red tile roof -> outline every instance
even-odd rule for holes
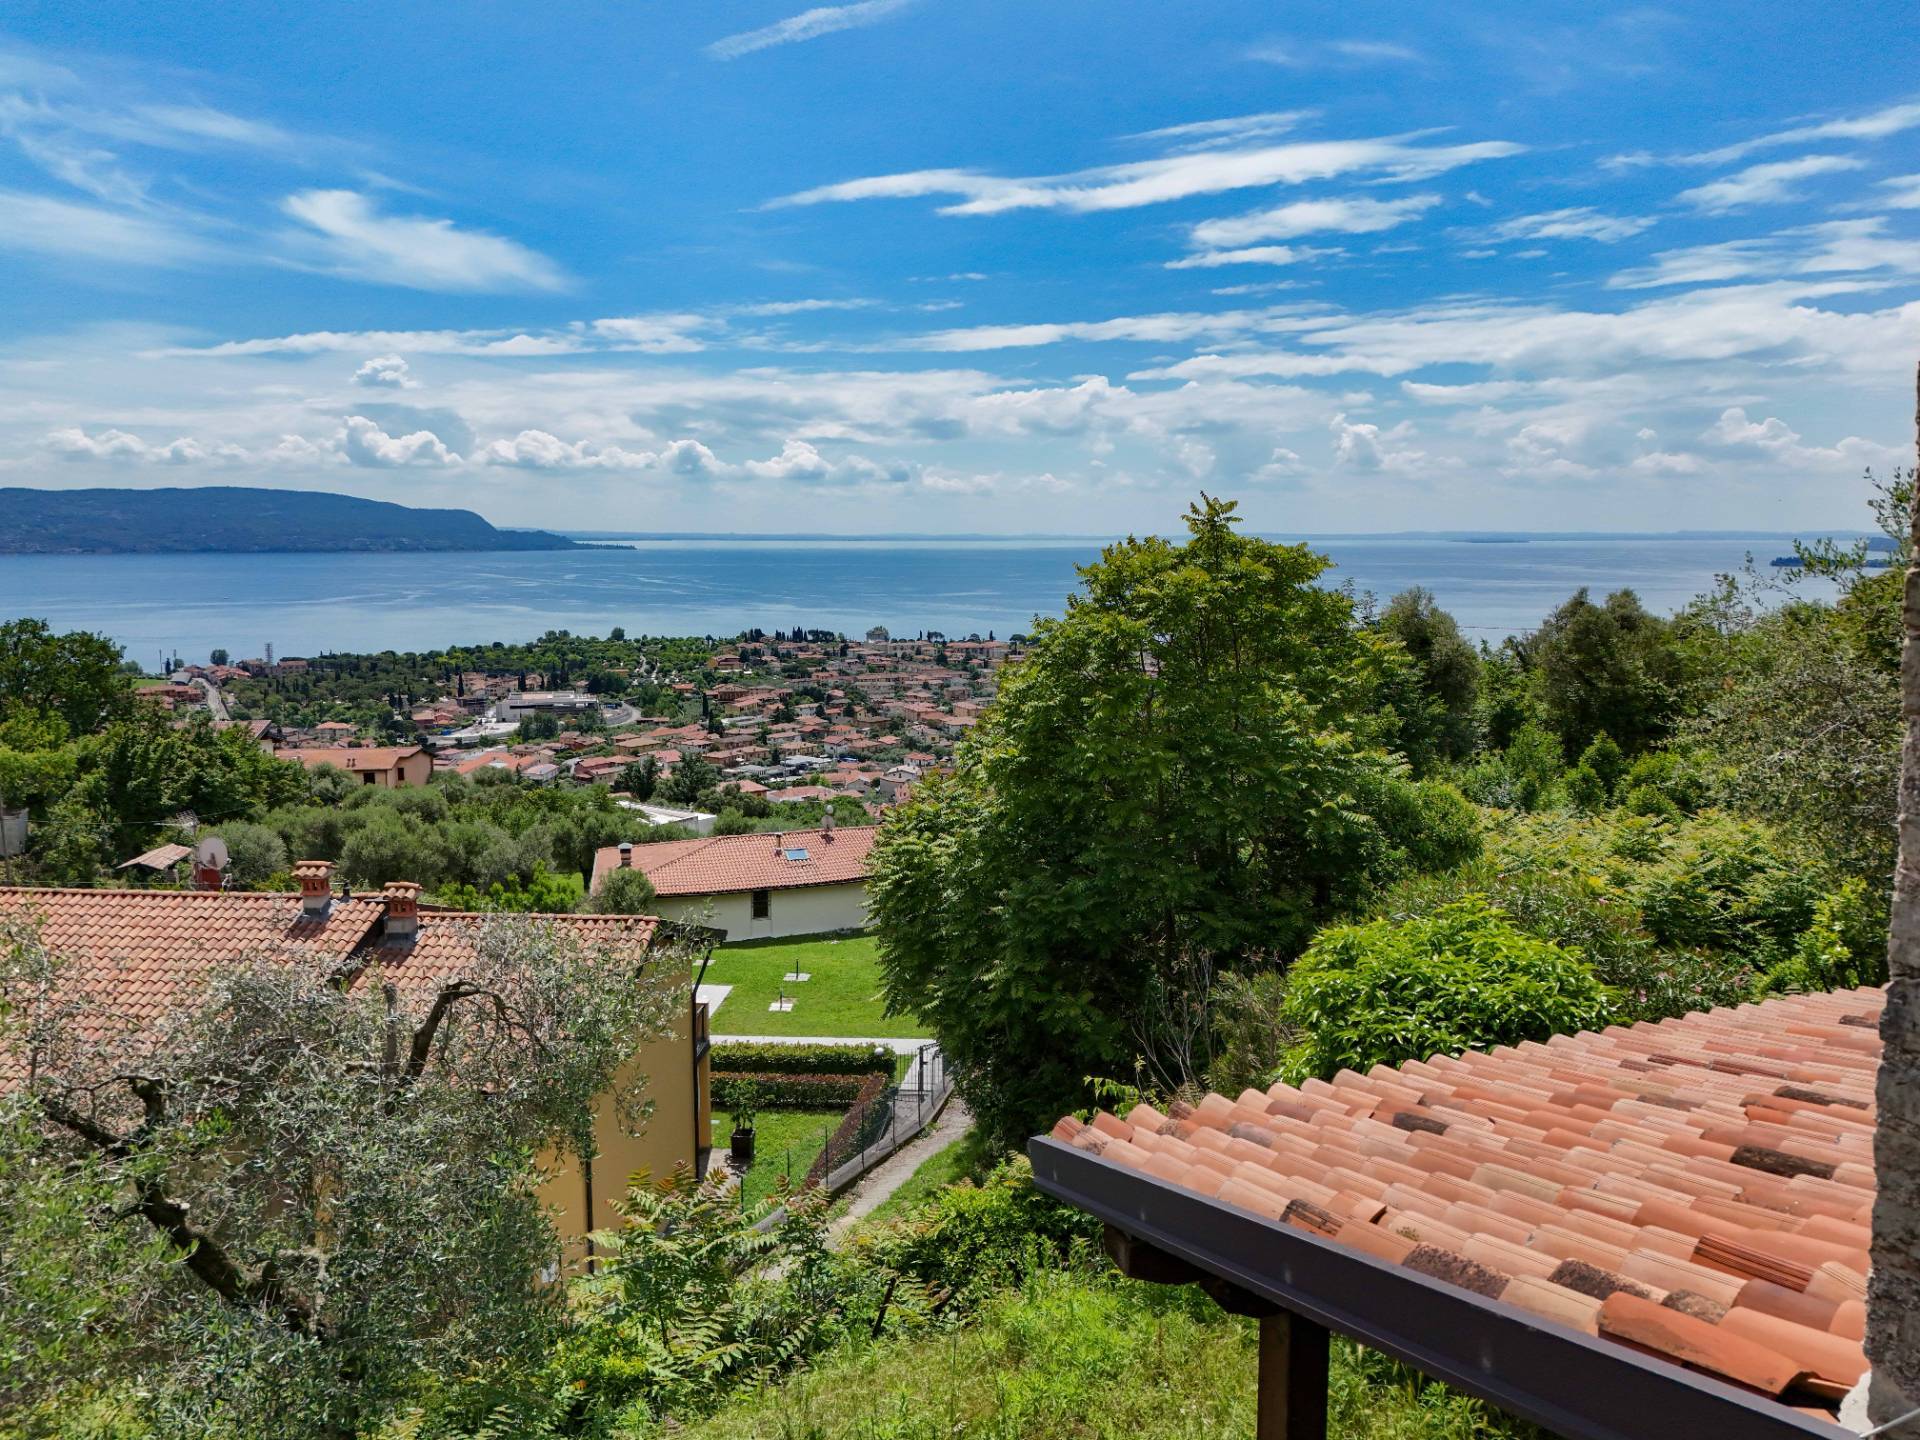
[[[100,1034],[142,1027],[188,999],[224,966],[268,954],[306,961],[333,971],[366,939],[384,911],[378,899],[335,900],[324,920],[306,918],[298,894],[185,891],[0,888],[0,915],[21,916],[38,923],[42,944],[69,963],[63,982],[87,998],[91,1023]]]
[[[310,963],[331,973],[347,967],[360,985],[374,969],[415,1005],[473,960],[475,929],[490,916],[466,912],[422,911],[413,936],[384,936],[385,900],[378,896],[333,900],[324,918],[308,919],[298,894],[194,891],[44,889],[0,887],[0,916],[22,916],[37,924],[46,949],[67,960],[62,991],[85,1002],[86,1028],[97,1038],[138,1031],[179,1006],[191,1005],[203,986],[225,967],[268,955],[290,963]],[[556,924],[590,947],[605,947],[615,954],[646,952],[659,923],[652,917],[566,915],[526,917]]]
[[[276,758],[295,761],[305,766],[332,765],[338,768],[359,771],[380,771],[393,769],[412,756],[425,753],[421,746],[365,747],[284,747],[275,751]]]
[[[1881,990],[1806,996],[1386,1068],[1186,1104],[1060,1121],[1053,1136],[1101,1158],[1568,1326],[1794,1401],[1834,1402],[1863,1373],[1864,1304],[1874,1180],[1872,1153]]]
[[[638,844],[632,848],[632,865],[646,874],[660,896],[669,897],[861,882],[868,876],[868,860],[878,827],[863,826],[821,830],[797,830]],[[596,853],[592,882],[596,889],[603,875],[620,865],[619,847],[606,847]],[[807,858],[791,858],[803,850]]]

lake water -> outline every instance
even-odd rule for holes
[[[746,628],[819,628],[858,634],[879,623],[895,632],[1014,633],[1029,629],[1035,615],[1057,615],[1077,581],[1074,567],[1097,556],[1093,540],[714,540],[645,540],[586,550],[441,554],[0,556],[0,619],[32,614],[56,627],[104,631],[144,663],[163,651],[200,661],[216,646],[240,655],[308,655],[324,651],[422,650],[452,643],[526,640],[552,628],[599,635],[618,624],[630,634],[734,634]],[[1385,597],[1415,584],[1430,588],[1471,637],[1493,640],[1530,629],[1575,589],[1634,589],[1651,609],[1669,613],[1754,554],[1762,563],[1790,547],[1785,537],[1554,538],[1507,544],[1396,536],[1307,538],[1337,563],[1330,578]]]

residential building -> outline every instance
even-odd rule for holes
[[[597,890],[608,872],[625,866],[642,870],[654,887],[660,916],[717,929],[728,940],[819,934],[863,928],[867,921],[868,862],[877,829],[872,826],[829,828],[750,834],[602,848],[596,855],[591,888]]]
[[[329,765],[355,776],[363,783],[391,788],[425,785],[431,777],[433,766],[431,755],[425,748],[415,745],[384,747],[364,746],[322,747],[286,747],[274,752],[278,758],[294,761],[309,769]]]
[[[493,916],[420,909],[416,884],[389,884],[381,894],[349,898],[332,893],[332,864],[305,860],[294,867],[301,893],[0,888],[0,915],[24,915],[38,921],[43,942],[66,961],[64,997],[98,1015],[97,1028],[124,1025],[136,1032],[178,1008],[191,1006],[221,969],[263,956],[320,967],[354,987],[393,986],[404,1010],[423,1017],[442,985],[473,961],[475,929]],[[626,1177],[642,1169],[660,1177],[683,1165],[704,1173],[710,1136],[706,1014],[685,975],[686,1011],[674,1034],[643,1044],[629,1065],[646,1076],[653,1114],[639,1134],[622,1126],[611,1097],[604,1097],[594,1115],[595,1153],[583,1161],[550,1153],[542,1159],[542,1197],[552,1206],[562,1239],[577,1255],[591,1230],[615,1226]],[[538,916],[638,971],[663,934],[662,922],[652,916]]]

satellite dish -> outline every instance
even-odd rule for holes
[[[224,871],[229,863],[228,849],[225,842],[218,836],[209,836],[199,841],[195,848],[194,855],[196,867]]]

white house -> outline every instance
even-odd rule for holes
[[[868,862],[877,828],[869,826],[749,834],[602,848],[596,855],[591,888],[597,891],[607,873],[622,866],[642,870],[656,889],[658,915],[697,923],[723,931],[728,940],[819,934],[861,928],[866,924]]]

